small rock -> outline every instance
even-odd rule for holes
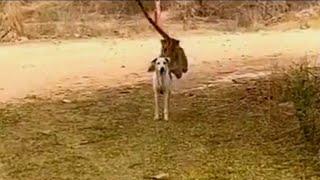
[[[215,84],[214,84],[213,84],[206,85],[210,88],[215,86]]]
[[[51,132],[51,130],[43,130],[39,132],[46,135],[49,135]]]
[[[62,102],[65,103],[71,103],[72,101],[67,99],[63,99]]]
[[[167,173],[161,173],[155,176],[151,176],[151,179],[160,180],[170,179],[169,178],[169,174]]]

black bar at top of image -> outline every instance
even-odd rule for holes
[[[248,1],[255,2],[320,2],[320,0],[203,0],[206,1],[211,1],[224,2],[222,1],[229,2],[238,2],[236,1],[243,2],[250,2]],[[134,2],[136,0],[25,0],[28,2],[46,1],[58,2],[75,1],[73,2],[80,1],[98,1],[115,2],[119,2],[130,1]],[[163,1],[198,1],[196,0],[160,0]],[[1,2],[16,1],[25,1],[23,0],[0,0],[0,4]],[[142,0],[142,2],[153,1],[155,0]]]

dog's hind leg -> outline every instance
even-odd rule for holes
[[[154,93],[155,103],[155,111],[154,118],[155,120],[159,120],[159,103],[158,99],[159,97],[157,92]]]
[[[170,92],[166,91],[164,97],[164,120],[168,121],[169,119],[169,106],[170,96]]]

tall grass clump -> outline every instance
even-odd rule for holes
[[[278,85],[280,100],[288,104],[292,104],[294,109],[293,113],[294,117],[298,122],[300,131],[304,141],[308,144],[311,144],[313,149],[314,148],[318,149],[317,145],[320,139],[319,137],[320,121],[320,71],[318,67],[312,66],[310,61],[304,59],[304,60],[291,66],[287,69],[279,73],[280,79],[278,77]]]

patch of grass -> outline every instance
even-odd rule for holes
[[[320,87],[319,73],[311,68],[306,63],[300,65],[296,68],[291,69],[286,78],[287,82],[288,82],[286,90],[287,97],[284,97],[288,100],[293,102],[297,111],[296,110],[296,115],[300,123],[301,128],[307,141],[314,141],[316,128],[315,120],[319,117],[319,110],[318,104],[320,101],[319,97]]]
[[[146,176],[153,175],[167,171],[172,179],[300,179],[306,177],[316,177],[319,168],[312,155],[308,154],[300,148],[301,140],[298,133],[282,134],[287,130],[298,125],[292,118],[281,119],[281,113],[269,109],[276,109],[276,102],[270,105],[271,101],[265,88],[271,81],[255,80],[239,85],[225,85],[173,95],[171,107],[171,118],[169,122],[153,121],[153,96],[150,85],[143,84],[133,88],[123,88],[98,91],[89,96],[69,95],[71,103],[49,100],[38,100],[20,105],[11,105],[1,109],[0,118],[4,136],[0,136],[0,161],[3,165],[0,175],[4,179],[141,179]],[[274,114],[268,119],[270,112]]]
[[[319,117],[320,114],[319,109],[320,101],[319,97],[320,89],[320,79],[319,68],[313,65],[310,61],[306,59],[302,59],[302,61],[296,64],[287,69],[283,70],[283,72],[278,74],[278,78],[277,82],[274,87],[278,90],[278,94],[276,94],[281,102],[286,102],[281,104],[285,106],[290,106],[293,114],[296,119],[299,123],[300,130],[306,142],[311,143],[314,149],[314,150],[318,150],[319,135],[320,121]]]

